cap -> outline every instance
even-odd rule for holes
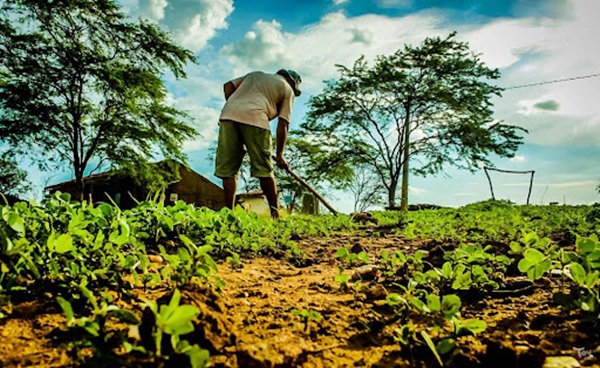
[[[292,82],[291,85],[295,95],[297,97],[301,95],[300,85],[301,85],[302,80],[299,74],[293,70],[289,69],[281,69],[275,73],[283,76],[287,78]]]

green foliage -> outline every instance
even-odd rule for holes
[[[313,320],[316,324],[317,323],[321,321],[322,317],[321,313],[318,312],[313,310],[305,310],[307,309],[300,310],[294,309],[290,312],[294,315],[299,317],[304,324],[304,331],[307,332],[309,327],[309,322]]]
[[[153,312],[155,319],[155,324],[152,328],[152,334],[154,338],[154,345],[157,350],[153,353],[159,358],[169,358],[164,356],[162,349],[162,340],[165,334],[170,336],[171,346],[175,354],[185,354],[189,356],[191,367],[205,367],[208,361],[209,355],[207,350],[202,349],[196,344],[192,345],[186,340],[182,340],[180,336],[188,334],[194,331],[194,327],[193,320],[201,313],[197,307],[190,305],[180,305],[181,294],[176,288],[168,305],[159,305],[154,301],[146,301],[146,305]]]
[[[592,219],[589,222],[586,218],[593,208],[589,206],[561,206],[560,208],[551,206],[517,206],[504,201],[487,201],[461,207],[457,209],[447,208],[432,210],[410,211],[406,213],[395,211],[376,211],[372,212],[375,219],[380,225],[388,226],[394,228],[396,232],[410,238],[421,238],[436,239],[441,242],[450,241],[486,243],[492,241],[496,242],[513,241],[517,242],[522,239],[524,233],[534,233],[539,237],[557,236],[574,239],[575,235],[587,236],[596,232],[600,231],[600,223]]]
[[[597,235],[594,234],[589,237],[579,237],[576,242],[577,252],[571,253],[564,259],[569,262],[564,266],[563,271],[569,279],[573,281],[575,285],[570,290],[569,294],[565,294],[560,292],[555,295],[555,299],[561,304],[568,308],[578,308],[586,312],[593,313],[595,318],[600,318],[600,285],[600,242]]]
[[[0,156],[0,193],[7,195],[11,195],[15,196],[26,192],[30,190],[31,186],[27,179],[27,172],[19,167],[17,161],[9,155],[4,154]]]
[[[79,191],[83,190],[83,174],[92,162],[110,162],[113,167],[140,168],[147,167],[150,158],[160,156],[185,161],[180,143],[196,134],[186,115],[167,103],[167,93],[162,77],[167,70],[178,78],[185,76],[184,67],[187,62],[195,60],[191,52],[174,44],[168,34],[155,25],[142,21],[131,22],[114,0],[88,0],[49,2],[30,0],[22,1],[8,0],[3,2],[0,35],[0,136],[13,150],[30,156],[44,168],[55,168],[64,163],[71,164]]]
[[[352,176],[352,170],[346,158],[347,154],[346,150],[342,147],[332,150],[330,150],[325,147],[310,142],[304,138],[305,132],[299,131],[291,131],[286,144],[286,151],[285,155],[288,161],[289,166],[302,178],[309,183],[321,194],[325,193],[329,190],[346,188]],[[278,186],[281,192],[290,197],[290,207],[294,210],[299,209],[302,196],[308,192],[306,188],[284,170],[278,170],[277,174],[278,182]]]
[[[460,319],[461,300],[457,295],[451,294],[441,297],[437,295],[425,293],[424,301],[411,296],[412,302],[408,303],[404,296],[396,294],[389,294],[387,300],[389,305],[401,308],[403,312],[410,311],[417,312],[419,316],[424,318],[412,318],[405,324],[396,329],[395,337],[398,342],[412,350],[413,345],[425,344],[433,354],[441,367],[444,360],[449,360],[460,351],[457,341],[464,336],[480,334],[488,327],[484,320],[473,318],[465,320]]]
[[[424,164],[411,169],[418,174],[425,175],[439,172],[447,164],[473,171],[481,166],[481,162],[491,164],[487,155],[512,156],[522,141],[522,128],[494,121],[491,98],[502,90],[487,81],[500,78],[498,70],[486,67],[479,57],[471,52],[467,43],[457,41],[454,33],[445,38],[427,38],[418,46],[407,45],[390,55],[379,55],[371,67],[362,56],[351,68],[339,65],[340,77],[336,80],[328,81],[322,94],[310,98],[307,119],[300,127],[312,134],[316,143],[325,147],[343,148],[350,152],[347,160],[370,165],[388,191],[388,207],[395,207],[395,197],[401,174],[410,157],[416,157]],[[417,130],[423,133],[421,138],[410,134]]]

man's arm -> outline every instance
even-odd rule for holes
[[[236,88],[232,81],[229,81],[223,85],[225,99],[228,100],[231,95],[235,92]]]
[[[283,118],[279,118],[276,131],[276,162],[277,166],[283,169],[287,169],[288,165],[283,157],[283,153],[287,139],[289,126],[289,122]]]

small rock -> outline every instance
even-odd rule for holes
[[[374,300],[379,300],[387,298],[388,292],[385,287],[379,284],[376,284],[367,289],[365,294],[369,299]]]
[[[568,356],[555,356],[551,357],[547,357],[542,368],[576,368],[581,367],[580,363],[574,357]]]
[[[161,257],[163,256],[155,255],[148,255],[147,257],[149,261],[153,263],[162,264],[164,261],[165,260]]]
[[[140,331],[139,330],[139,326],[137,325],[129,325],[129,328],[127,334],[127,338],[129,341],[133,341],[137,342],[141,341]]]
[[[379,274],[379,269],[377,266],[373,265],[364,265],[366,266],[362,266],[355,269],[354,270],[351,276],[351,280],[353,281],[360,280],[372,280],[376,278]]]

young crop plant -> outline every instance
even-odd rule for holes
[[[422,275],[425,268],[425,253],[418,250],[413,255],[406,255],[399,251],[390,256],[386,250],[383,250],[381,256],[378,260],[382,273],[386,278],[386,282],[391,283],[404,283],[419,277],[419,275]]]
[[[474,318],[464,320],[460,319],[461,299],[456,295],[452,294],[446,295],[441,298],[435,294],[427,294],[424,300],[420,300],[419,303],[414,302],[407,304],[412,306],[412,311],[416,312],[416,316],[408,314],[408,322],[396,329],[395,338],[401,345],[407,347],[413,364],[415,364],[413,349],[426,346],[434,356],[440,366],[444,366],[444,361],[450,361],[460,350],[458,342],[461,337],[479,334],[487,328],[485,321]]]
[[[209,254],[213,249],[211,245],[198,246],[185,235],[178,235],[183,247],[177,247],[177,254],[170,254],[161,244],[159,247],[161,254],[169,264],[170,268],[163,268],[162,272],[164,277],[175,282],[177,286],[189,284],[196,280],[203,282],[213,280],[218,288],[223,286],[222,281],[213,273],[218,271],[217,265]]]
[[[102,361],[109,357],[113,349],[117,348],[126,341],[125,337],[118,331],[108,329],[107,322],[111,319],[128,324],[139,324],[138,318],[131,312],[109,303],[110,302],[102,297],[99,301],[96,296],[87,288],[87,284],[84,279],[78,287],[81,294],[89,303],[92,308],[92,316],[75,317],[75,313],[71,302],[59,296],[56,299],[62,310],[67,320],[66,324],[72,338],[72,342],[75,349],[86,347],[94,347],[94,357]]]
[[[300,319],[304,324],[304,333],[308,332],[309,328],[309,323],[314,320],[314,323],[318,323],[322,320],[322,316],[319,312],[312,310],[305,310],[307,309],[300,310],[294,309],[290,312],[294,315],[299,317]]]
[[[366,253],[367,252],[362,251],[358,253],[352,252],[349,248],[345,247],[340,247],[337,251],[337,256],[340,260],[346,264],[351,267],[356,265],[360,263],[367,264],[371,261],[370,260]]]
[[[555,294],[555,299],[562,305],[569,309],[578,308],[586,312],[590,312],[598,319],[600,319],[600,243],[597,236],[594,234],[588,237],[579,237],[576,242],[577,252],[573,252],[565,256],[571,261],[563,268],[563,272],[574,284],[571,288],[569,294],[565,294],[561,292]]]
[[[175,289],[172,297],[168,304],[164,305],[159,305],[154,301],[145,301],[146,305],[151,311],[154,317],[153,324],[150,328],[152,337],[152,342],[150,345],[155,349],[151,352],[142,347],[134,347],[128,344],[128,350],[135,350],[150,353],[156,358],[158,367],[168,367],[171,360],[180,355],[186,355],[189,359],[189,366],[196,368],[201,368],[207,365],[209,357],[209,352],[201,348],[196,344],[192,345],[186,340],[181,337],[194,331],[194,327],[193,320],[198,316],[200,312],[198,308],[192,305],[180,305],[181,294],[179,290]],[[173,354],[163,350],[163,339],[170,335],[170,350]]]
[[[491,244],[485,247],[479,244],[469,245],[464,244],[452,251],[444,253],[445,262],[441,268],[435,268],[427,272],[427,276],[443,290],[449,286],[454,290],[467,290],[472,288],[483,289],[490,288],[495,289],[499,288],[499,282],[502,280],[507,268],[512,262],[510,258],[504,255],[495,255],[489,252],[492,248]]]

